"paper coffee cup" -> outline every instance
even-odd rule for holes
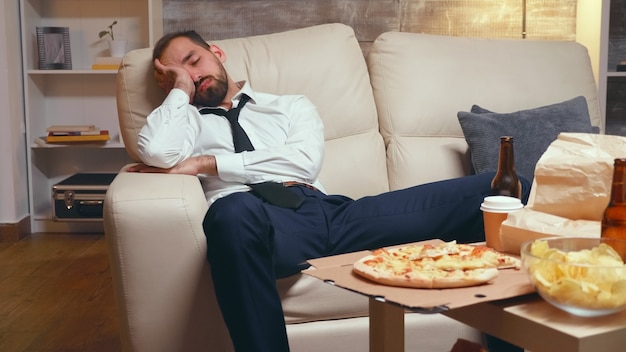
[[[486,245],[498,251],[502,251],[504,249],[500,240],[500,227],[502,223],[507,217],[508,213],[522,209],[523,205],[520,199],[514,197],[502,196],[489,196],[484,198],[484,200],[480,208],[483,212],[485,236]]]

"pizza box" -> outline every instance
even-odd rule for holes
[[[484,285],[459,288],[437,289],[426,289],[395,287],[376,283],[352,272],[352,264],[372,252],[366,250],[357,252],[314,259],[308,261],[311,267],[303,271],[304,274],[312,276],[330,284],[359,293],[379,301],[390,302],[417,312],[428,313],[439,312],[483,302],[504,299],[529,294],[535,292],[524,270],[508,269],[500,270],[497,278],[490,283]],[[431,240],[417,243],[442,243],[442,240]]]

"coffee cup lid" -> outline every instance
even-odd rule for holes
[[[485,197],[480,209],[483,211],[494,212],[509,212],[521,209],[523,208],[523,204],[522,204],[520,199],[514,197],[504,196],[489,196]]]

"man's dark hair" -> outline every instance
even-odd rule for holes
[[[163,52],[167,47],[172,39],[181,37],[185,37],[191,40],[192,42],[201,46],[208,50],[210,49],[210,45],[194,30],[186,30],[184,31],[173,32],[165,35],[157,41],[154,47],[152,59],[153,63],[156,58],[160,58]]]

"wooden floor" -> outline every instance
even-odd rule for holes
[[[6,352],[63,351],[115,352],[120,350],[117,319],[105,239],[103,235],[76,235],[34,234],[18,242],[0,243],[0,351]]]

